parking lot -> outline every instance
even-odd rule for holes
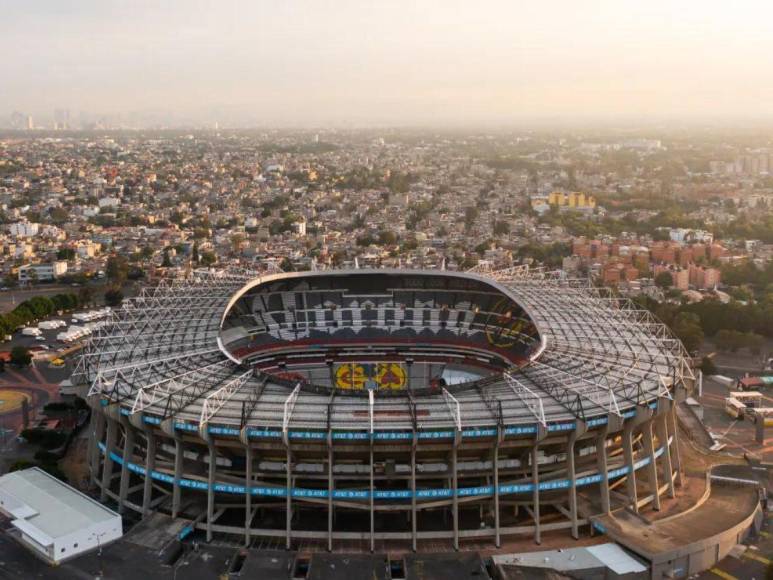
[[[718,382],[710,378],[705,378],[703,385],[703,394],[699,399],[703,406],[704,423],[718,442],[725,445],[724,452],[740,455],[747,453],[756,455],[763,461],[773,461],[773,427],[767,427],[763,444],[755,442],[756,427],[751,421],[734,419],[725,412],[725,400],[728,396],[730,389]],[[773,407],[773,393],[763,389],[763,405]]]

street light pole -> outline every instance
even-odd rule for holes
[[[190,564],[190,562],[186,560],[184,560],[176,565],[174,569],[173,580],[176,580],[178,571],[181,567],[186,566]]]
[[[99,576],[100,580],[104,577],[104,572],[102,554],[101,537],[103,536],[108,532],[104,532],[100,534],[95,534],[98,546],[98,550],[99,572]]]

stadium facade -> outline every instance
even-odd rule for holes
[[[295,273],[194,272],[184,280],[164,283],[127,302],[90,341],[73,376],[93,405],[89,470],[104,499],[145,515],[157,510],[185,520],[211,538],[216,534],[239,534],[247,542],[266,537],[287,546],[318,544],[331,549],[356,542],[419,548],[424,540],[445,541],[457,548],[467,539],[499,546],[504,536],[530,534],[538,544],[544,531],[565,530],[576,538],[591,516],[622,502],[636,509],[659,508],[661,495],[673,497],[682,483],[674,404],[692,384],[693,377],[683,345],[649,314],[589,283],[522,267],[499,271],[331,270]]]

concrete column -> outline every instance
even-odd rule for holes
[[[211,440],[208,443],[209,458],[207,496],[207,510],[206,533],[206,541],[211,542],[213,535],[212,527],[214,518],[214,487],[216,468],[216,452],[214,444]]]
[[[597,468],[601,478],[599,485],[601,504],[602,510],[604,514],[610,514],[610,502],[609,487],[608,472],[606,448],[606,439],[609,427],[605,426],[597,432],[595,445],[596,449]]]
[[[172,497],[172,517],[177,518],[180,509],[181,491],[180,482],[183,472],[184,448],[181,437],[175,437],[175,450],[174,473],[174,479]]]
[[[576,480],[575,457],[575,448],[577,437],[577,431],[575,430],[569,436],[567,452],[567,473],[569,481],[569,507],[571,523],[571,534],[574,539],[578,539],[579,535],[577,517],[577,503]]]
[[[663,448],[663,453],[661,456],[661,464],[664,480],[668,485],[668,493],[670,498],[675,498],[675,492],[671,454],[668,443],[668,437],[667,420],[668,412],[659,415],[656,419],[656,433],[659,443]]]
[[[414,431],[413,438],[413,442],[411,452],[411,512],[412,538],[412,549],[415,553],[417,549],[417,522],[416,473],[416,454],[417,436]]]
[[[458,486],[458,471],[457,467],[458,451],[458,443],[459,437],[457,437],[453,446],[451,459],[452,471],[452,483],[451,487],[452,495],[452,508],[453,530],[453,546],[455,550],[459,551],[459,515],[458,496],[457,492]]]
[[[500,499],[499,494],[499,448],[501,437],[501,429],[498,429],[498,434],[493,453],[493,480],[494,512],[495,545],[498,549],[501,545],[500,530],[500,508],[499,503]]]
[[[101,456],[101,452],[98,447],[97,443],[103,440],[105,433],[105,416],[100,406],[92,409],[91,424],[90,428],[92,435],[89,442],[89,460],[91,484],[96,483],[99,475],[99,469]]]
[[[106,445],[102,476],[102,487],[100,497],[101,502],[107,501],[107,490],[109,489],[113,471],[113,460],[110,455],[114,451],[116,440],[118,422],[111,418],[106,418],[107,424],[107,434]]]
[[[765,422],[764,417],[760,416],[755,416],[755,442],[761,445],[764,444],[765,438]]]
[[[625,424],[623,431],[623,443],[625,462],[628,469],[626,485],[630,505],[634,512],[638,512],[638,499],[636,487],[636,475],[634,467],[633,454],[633,425],[630,421]]]
[[[370,450],[370,504],[369,508],[370,514],[370,550],[372,554],[375,549],[375,538],[374,497],[375,486],[374,483],[374,459],[373,442],[371,437]]]
[[[678,426],[676,412],[676,404],[674,404],[669,414],[670,418],[669,433],[673,440],[670,447],[671,453],[671,457],[675,474],[675,484],[680,487],[682,486],[682,472],[680,452],[678,442]]]
[[[538,455],[539,444],[536,441],[531,451],[532,469],[533,499],[533,515],[535,526],[535,534],[534,538],[537,545],[541,544],[540,510],[539,503],[539,478]]]
[[[252,479],[253,457],[251,447],[249,445],[245,445],[245,533],[245,547],[249,547],[251,539],[251,531],[252,512],[251,503],[252,493],[251,495]]]
[[[152,496],[152,479],[151,474],[155,467],[156,445],[156,436],[150,429],[146,433],[147,438],[144,488],[142,509],[143,517],[150,513],[150,507]]]
[[[120,483],[118,509],[119,513],[124,513],[125,509],[124,503],[126,499],[128,491],[130,476],[128,465],[132,458],[135,444],[135,429],[128,422],[124,425],[125,431],[123,453],[123,462],[121,470],[121,478]]]
[[[286,444],[286,548],[288,551],[291,547],[291,534],[292,512],[292,498],[291,494],[292,486],[292,462],[291,449],[288,441]]]
[[[659,489],[657,473],[657,466],[653,440],[652,425],[653,421],[651,420],[645,423],[642,429],[645,451],[650,460],[647,468],[650,490],[653,495],[653,501],[652,505],[654,510],[660,511],[660,502],[658,490]]]
[[[334,486],[334,474],[333,465],[334,457],[332,443],[332,434],[328,432],[328,504],[328,551],[332,551],[333,545],[333,512],[334,508],[333,504]]]

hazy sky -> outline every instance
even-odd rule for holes
[[[16,109],[45,117],[58,107],[94,113],[125,113],[131,111],[172,111],[185,118],[208,119],[231,115],[257,123],[280,125],[325,124],[432,124],[505,123],[531,119],[565,119],[643,117],[773,117],[773,2],[737,0],[538,0],[534,1],[440,0],[345,0],[157,1],[0,0],[0,116]]]

